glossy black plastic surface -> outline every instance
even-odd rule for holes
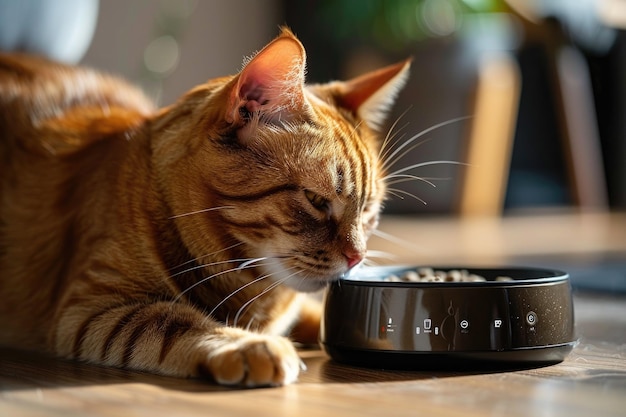
[[[386,268],[363,268],[353,276],[330,285],[325,297],[325,311],[322,323],[321,342],[329,354],[338,361],[364,364],[375,367],[411,365],[437,360],[478,361],[552,363],[562,361],[575,342],[572,298],[568,275],[559,271],[525,268],[487,269],[466,268],[471,273],[486,277],[486,282],[428,283],[414,282],[388,282],[383,279],[390,274],[401,275],[406,268]],[[494,281],[497,276],[509,276],[514,280],[504,282]],[[464,269],[447,267],[438,269]]]

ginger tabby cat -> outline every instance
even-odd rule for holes
[[[191,90],[172,106],[157,110],[141,92],[119,79],[22,55],[0,54],[0,344],[46,352],[66,358],[175,376],[206,377],[221,384],[248,386],[282,385],[296,381],[302,364],[291,340],[316,343],[321,307],[304,293],[321,289],[363,260],[368,236],[377,223],[385,189],[379,157],[380,139],[376,130],[408,75],[408,61],[344,82],[305,86],[305,48],[287,28],[280,35],[246,63],[239,74],[212,80]]]

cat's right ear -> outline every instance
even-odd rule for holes
[[[305,107],[304,90],[306,56],[304,48],[295,36],[287,29],[283,29],[281,35],[271,42],[263,49],[245,64],[243,69],[235,79],[229,95],[229,101],[225,120],[238,128],[238,137],[246,136],[246,125],[252,118],[265,122],[288,121],[291,117],[301,111]]]

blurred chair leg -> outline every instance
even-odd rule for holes
[[[469,165],[465,171],[460,193],[459,214],[463,216],[499,216],[502,212],[508,177],[511,153],[515,132],[515,126],[519,105],[520,85],[521,83],[519,69],[514,57],[505,52],[489,52],[481,61],[478,72],[478,80],[474,110],[474,118],[469,136],[466,161]]]
[[[555,52],[555,68],[558,91],[559,109],[564,141],[564,148],[572,192],[576,204],[582,209],[608,210],[608,194],[603,162],[600,140],[595,112],[591,81],[586,62],[581,53],[572,47],[564,46]]]

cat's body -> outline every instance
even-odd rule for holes
[[[287,334],[305,342],[316,342],[320,308],[298,291],[312,291],[341,276],[364,257],[366,238],[376,224],[384,189],[377,157],[379,144],[373,129],[405,78],[408,64],[404,63],[343,83],[304,87],[304,49],[290,32],[286,30],[247,64],[239,75],[213,80],[193,90],[171,107],[156,111],[138,90],[116,79],[23,56],[0,56],[0,344],[46,351],[66,357],[178,376],[207,376],[225,384],[274,385],[295,381],[301,365]]]

